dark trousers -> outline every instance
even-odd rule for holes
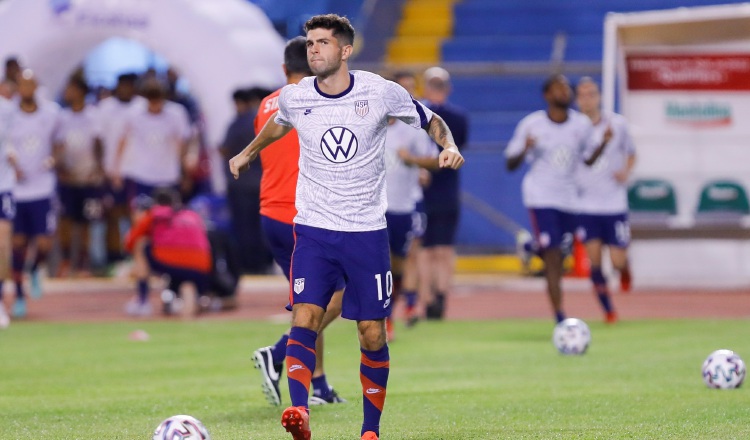
[[[272,265],[272,257],[264,238],[260,220],[259,205],[259,189],[243,188],[230,185],[227,190],[227,199],[232,219],[232,227],[236,244],[238,248],[239,265],[242,273],[266,273]]]

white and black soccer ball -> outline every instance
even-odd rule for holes
[[[567,355],[581,355],[585,353],[589,346],[591,341],[591,334],[589,328],[585,322],[579,319],[573,318],[568,318],[556,324],[553,334],[553,342],[558,351],[562,354]]]
[[[153,435],[153,440],[210,440],[210,436],[206,428],[200,421],[193,417],[188,415],[175,415],[164,420],[156,429]]]
[[[746,373],[746,367],[744,362],[739,355],[730,350],[725,349],[721,349],[713,352],[707,357],[702,366],[702,374],[704,382],[709,388],[732,389],[740,387],[744,380]]]

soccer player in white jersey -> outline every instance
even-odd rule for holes
[[[59,108],[57,104],[36,99],[37,82],[31,70],[25,70],[18,81],[19,102],[11,117],[10,128],[6,137],[7,147],[12,159],[17,181],[13,191],[16,202],[16,214],[14,219],[13,252],[13,277],[17,291],[17,298],[13,308],[13,315],[23,318],[26,314],[25,296],[22,282],[27,250],[33,241],[36,248],[36,256],[30,268],[31,276],[31,296],[37,298],[42,294],[38,267],[41,262],[46,262],[47,256],[52,246],[56,225],[56,215],[52,204],[56,184],[54,152],[53,144],[59,116]]]
[[[89,88],[84,79],[79,76],[73,76],[69,81],[64,92],[64,99],[69,107],[62,110],[56,135],[58,146],[59,161],[57,165],[58,181],[58,193],[62,208],[60,219],[59,237],[64,259],[68,259],[72,270],[86,270],[89,244],[89,226],[93,222],[101,219],[103,212],[102,203],[104,176],[100,135],[99,118],[95,107],[85,103]],[[79,250],[78,261],[71,261],[74,238],[78,236]]]
[[[389,265],[389,252],[385,216],[386,207],[384,151],[388,117],[396,117],[416,128],[423,127],[443,149],[439,156],[439,166],[457,169],[464,163],[445,121],[414,100],[403,88],[372,73],[361,71],[349,71],[347,61],[353,52],[354,29],[346,18],[328,14],[313,17],[305,23],[309,65],[315,75],[283,88],[278,101],[279,109],[275,119],[271,119],[245,150],[230,160],[230,169],[236,178],[255,159],[260,151],[296,127],[300,141],[300,156],[297,189],[295,227],[296,241],[291,270],[290,299],[293,309],[292,326],[287,347],[287,374],[292,406],[283,411],[281,424],[297,440],[308,440],[311,436],[307,403],[311,378],[316,362],[315,343],[325,310],[341,275],[348,281],[342,302],[342,317],[357,321],[361,353],[360,377],[362,386],[364,419],[361,432],[362,439],[371,440],[378,438],[389,370],[389,357],[384,320],[391,312],[392,276]]]
[[[420,181],[420,169],[438,169],[437,150],[429,137],[424,131],[417,130],[394,118],[390,118],[386,140],[386,185],[387,203],[386,220],[391,253],[391,270],[393,274],[393,288],[392,303],[396,303],[400,295],[406,273],[405,261],[420,226],[421,219],[416,207],[418,201],[422,199]],[[389,317],[385,322],[389,341],[394,339],[393,319]],[[407,293],[417,287],[409,284]],[[407,298],[407,310],[409,306],[409,298]]]
[[[15,213],[15,202],[12,194],[15,183],[15,171],[11,165],[7,144],[5,140],[9,129],[11,114],[13,107],[12,103],[0,95],[0,329],[7,328],[11,322],[3,301],[3,294],[4,282],[10,278],[13,220]]]
[[[103,162],[107,179],[107,189],[105,197],[106,234],[108,261],[114,261],[122,259],[124,255],[122,247],[124,233],[121,233],[121,223],[128,223],[128,212],[127,199],[124,188],[114,189],[112,183],[115,176],[115,160],[118,146],[125,132],[128,112],[137,107],[145,108],[148,100],[136,94],[138,77],[135,73],[126,73],[118,76],[117,84],[113,92],[113,96],[108,97],[99,102],[98,107],[100,119],[101,136],[103,147]],[[122,164],[124,169],[129,166]]]
[[[630,237],[628,218],[627,182],[634,165],[636,156],[635,147],[629,132],[625,118],[618,114],[600,111],[600,94],[598,86],[590,77],[584,77],[578,83],[576,89],[576,98],[579,109],[588,116],[594,125],[594,136],[601,138],[609,131],[611,139],[601,155],[591,167],[580,167],[577,176],[579,191],[578,205],[581,239],[585,246],[590,262],[590,274],[597,296],[605,311],[607,322],[615,322],[617,317],[610,300],[607,280],[602,271],[602,248],[607,245],[613,267],[620,272],[621,289],[625,292],[629,291],[631,282],[627,254]]]
[[[143,95],[147,101],[146,106],[133,106],[126,117],[124,134],[120,141],[114,162],[113,185],[116,189],[124,187],[129,201],[140,195],[151,196],[156,188],[165,188],[178,189],[181,179],[187,171],[185,167],[188,144],[193,134],[187,112],[183,106],[167,100],[165,87],[158,80],[147,80],[143,87]]]
[[[544,263],[548,294],[557,322],[565,319],[562,303],[561,281],[563,269],[563,247],[571,245],[576,224],[577,185],[575,179],[576,168],[583,162],[590,165],[597,159],[609,139],[605,136],[601,143],[593,148],[590,156],[585,154],[591,151],[593,141],[593,125],[586,116],[569,108],[572,101],[572,91],[567,78],[556,74],[544,82],[543,89],[544,98],[547,103],[547,109],[537,111],[523,118],[517,126],[513,136],[506,149],[507,168],[512,171],[516,169],[525,161],[531,164],[522,181],[522,201],[530,213],[534,237],[534,250],[539,253]]]

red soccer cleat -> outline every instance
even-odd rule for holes
[[[361,440],[378,440],[378,435],[376,434],[372,431],[367,431],[362,435]]]
[[[311,432],[309,424],[309,415],[307,412],[306,408],[301,406],[297,407],[292,406],[284,410],[281,419],[281,423],[287,432],[291,433],[294,440],[311,440]]]
[[[613,324],[617,322],[618,321],[618,317],[616,311],[606,312],[605,322],[608,324]]]

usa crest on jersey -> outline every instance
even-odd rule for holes
[[[360,116],[363,117],[367,115],[369,111],[369,109],[368,100],[358,100],[360,101],[355,101],[355,113]]]
[[[299,294],[300,293],[304,290],[305,278],[298,278],[294,280],[294,286],[293,288],[295,293]]]

